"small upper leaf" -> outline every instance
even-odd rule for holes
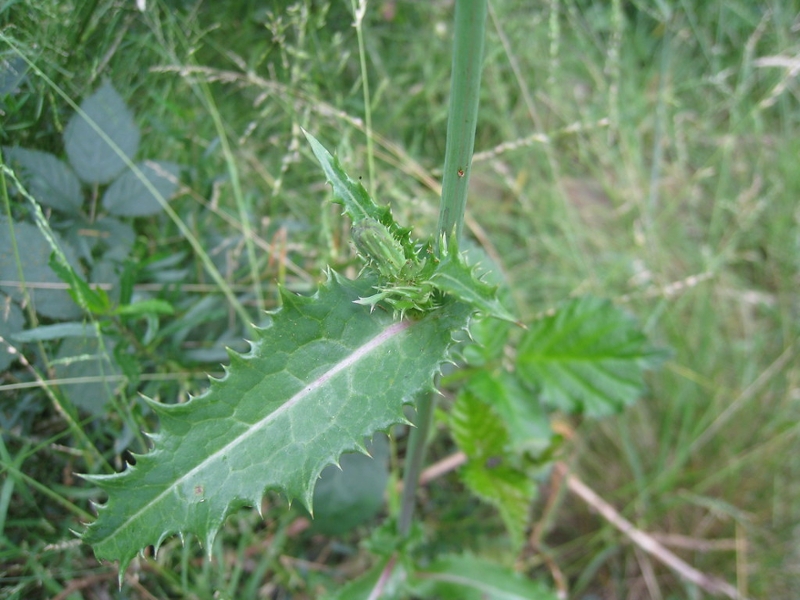
[[[87,183],[108,183],[124,169],[126,162],[119,152],[132,161],[139,147],[140,134],[132,113],[110,82],[105,82],[97,91],[82,102],[81,109],[84,114],[77,113],[72,116],[64,132],[65,148],[70,162],[80,178]]]
[[[408,259],[413,258],[416,251],[409,237],[410,229],[401,227],[394,219],[388,206],[378,206],[372,199],[362,184],[350,178],[341,166],[337,157],[332,156],[312,134],[303,131],[333,190],[333,201],[343,205],[346,213],[352,220],[355,225],[364,219],[373,219],[383,224],[400,243]]]
[[[593,297],[582,297],[568,301],[551,315],[533,323],[523,337],[518,348],[517,361],[518,374],[526,383],[541,391],[541,399],[551,407],[574,413],[582,413],[592,417],[604,416],[618,411],[635,401],[644,390],[643,370],[657,365],[664,356],[664,352],[651,348],[645,335],[629,315],[606,300]]]
[[[474,268],[466,263],[459,251],[454,237],[451,237],[447,245],[443,242],[441,246],[442,256],[430,280],[439,289],[452,295],[459,300],[469,304],[485,315],[514,323],[519,323],[497,298],[497,286],[490,285],[482,281],[476,276]]]

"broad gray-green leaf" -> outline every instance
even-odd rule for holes
[[[51,283],[61,287],[62,282],[49,266],[49,260],[52,250],[35,225],[23,222],[13,222],[14,234],[25,280],[29,284],[28,291],[36,312],[44,316],[57,319],[70,319],[79,317],[82,313],[80,308],[75,304],[66,289],[46,289]],[[7,219],[0,215],[0,280],[19,281],[19,276]],[[70,246],[64,243],[58,235],[54,233],[54,239],[62,250],[67,261],[74,269],[79,270],[78,262]],[[24,297],[20,285],[0,286],[0,290],[22,303]]]
[[[117,149],[130,160],[135,156],[139,146],[140,134],[132,113],[110,82],[104,82],[97,91],[82,102],[80,107],[86,116],[76,112],[70,119],[64,132],[65,149],[71,164],[81,179],[88,183],[108,183],[122,171],[126,164],[124,159],[117,153]],[[110,140],[117,148],[110,145]]]
[[[120,560],[122,572],[137,552],[150,543],[158,547],[169,534],[196,534],[209,549],[220,526],[231,511],[243,505],[258,506],[265,489],[274,489],[299,500],[310,510],[314,485],[323,467],[336,462],[344,451],[363,450],[363,438],[405,420],[402,407],[420,393],[429,393],[442,361],[446,359],[452,331],[465,326],[470,308],[453,303],[420,319],[396,321],[380,309],[373,312],[353,302],[373,286],[371,280],[348,281],[334,274],[313,298],[283,293],[283,305],[267,328],[260,329],[249,354],[229,353],[231,362],[222,380],[212,380],[209,391],[185,404],[168,406],[150,402],[161,421],[162,432],[154,437],[155,448],[121,475],[89,477],[108,493],[108,501],[83,536],[101,559]]]
[[[581,297],[566,302],[553,313],[533,323],[523,337],[518,348],[517,361],[517,374],[528,384],[541,391],[541,398],[549,406],[573,413],[583,413],[592,418],[613,413],[634,402],[644,390],[643,371],[659,364],[665,353],[651,347],[645,335],[639,328],[632,317],[606,300],[593,297]]]
[[[442,557],[426,568],[415,572],[410,582],[415,594],[421,598],[441,600],[557,600],[557,595],[543,583],[528,579],[516,572],[481,558],[465,555]]]
[[[115,377],[122,371],[113,359],[113,342],[106,337],[101,347],[97,336],[83,338],[68,337],[61,343],[54,361],[54,368],[57,379],[67,380],[62,385],[62,389],[74,405],[94,415],[103,414],[107,404],[114,394],[121,382]]]
[[[25,184],[29,192],[41,204],[69,214],[78,215],[83,202],[79,180],[69,166],[50,153],[17,147],[8,147],[3,149],[6,159],[12,166],[20,170],[21,179]]]
[[[462,301],[468,303],[487,316],[515,323],[518,322],[497,298],[497,286],[490,285],[480,280],[476,275],[474,270],[459,253],[454,238],[449,241],[446,251],[443,242],[441,259],[430,279],[436,287]]]
[[[4,53],[0,58],[0,96],[19,93],[21,84],[27,79],[28,65],[25,60],[19,55],[8,53]]]
[[[117,216],[140,217],[159,213],[164,209],[159,201],[135,172],[128,170],[115,180],[108,188],[102,198],[102,203],[105,209],[110,213]],[[141,172],[143,177],[151,183],[163,199],[167,200],[175,193],[178,184],[179,166],[173,163],[162,161],[145,161],[137,165]]]
[[[20,332],[12,336],[13,340],[20,343],[27,343],[41,341],[57,340],[72,337],[86,338],[87,337],[96,337],[96,331],[94,327],[87,323],[74,321],[41,326]]]

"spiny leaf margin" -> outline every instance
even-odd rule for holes
[[[395,321],[384,311],[371,312],[353,302],[375,283],[369,280],[349,281],[333,273],[313,298],[283,292],[283,307],[273,315],[272,323],[259,331],[247,355],[229,351],[231,363],[222,379],[212,379],[209,391],[181,405],[165,405],[148,401],[161,420],[161,433],[152,436],[155,448],[122,473],[108,476],[84,476],[106,492],[109,500],[98,508],[98,519],[83,533],[83,540],[92,545],[98,559],[120,560],[120,577],[138,551],[151,544],[157,548],[171,534],[196,534],[208,550],[228,514],[244,505],[258,506],[266,489],[280,490],[290,498],[297,498],[310,510],[314,485],[324,466],[337,463],[341,453],[363,449],[363,438],[394,424],[406,422],[401,408],[418,394],[432,391],[434,378],[452,343],[452,332],[465,327],[471,308],[456,302],[416,320]],[[268,393],[278,388],[282,391],[278,398]]]
[[[303,130],[305,136],[310,145],[315,156],[333,189],[333,202],[341,204],[355,225],[365,219],[373,219],[386,226],[403,248],[406,258],[413,259],[416,253],[415,245],[410,238],[410,228],[401,227],[394,219],[388,206],[380,206],[373,201],[368,192],[361,183],[352,179],[342,167],[338,158],[332,155],[312,134]]]

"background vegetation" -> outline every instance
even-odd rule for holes
[[[333,536],[316,532],[278,496],[264,504],[265,520],[249,510],[230,518],[208,561],[197,543],[169,539],[156,558],[141,562],[117,593],[115,566],[99,564],[74,535],[101,497],[73,473],[96,472],[104,461],[121,470],[129,452],[142,452],[155,419],[138,394],[172,404],[198,392],[249,330],[242,311],[256,324],[278,300],[278,283],[298,292],[312,292],[326,263],[352,275],[357,268],[339,209],[324,202],[329,192],[302,138],[301,126],[338,151],[343,164],[422,237],[435,230],[450,70],[452,2],[370,1],[363,24],[365,53],[360,54],[351,4],[344,1],[252,2],[152,1],[140,12],[133,1],[42,2],[0,6],[1,144],[64,154],[64,130],[76,103],[110,81],[133,112],[142,136],[138,155],[180,165],[180,185],[170,203],[179,221],[162,214],[125,219],[125,233],[103,231],[99,187],[88,186],[80,215],[46,214],[89,277],[107,286],[113,302],[160,300],[151,310],[102,320],[94,343],[58,332],[22,343],[3,332],[12,319],[26,319],[28,329],[76,317],[23,312],[5,273],[19,261],[2,255],[0,352],[10,348],[0,380],[0,595],[11,598],[190,597],[315,598],[368,568],[362,546],[368,526]],[[788,598],[800,587],[800,347],[800,185],[798,123],[800,5],[795,1],[615,3],[570,0],[530,3],[492,1],[467,230],[506,274],[519,315],[528,320],[573,294],[592,292],[629,308],[673,357],[650,381],[650,395],[622,415],[597,422],[563,419],[564,456],[580,477],[638,527],[652,534],[698,569],[727,579],[751,597]],[[467,495],[451,475],[443,475],[424,491],[422,518],[434,544],[492,556],[546,582],[561,574],[573,598],[676,598],[691,595],[676,576],[643,553],[552,478],[534,509],[534,525],[525,553],[511,556],[499,516]],[[10,183],[0,239],[9,239],[9,219],[31,221],[29,207]],[[361,57],[366,60],[374,147],[374,174],[367,149]],[[432,460],[450,455],[453,442],[443,435],[434,439]],[[223,287],[207,277],[206,258],[225,276]],[[125,252],[105,261],[126,238]],[[402,440],[390,449],[396,467]]]

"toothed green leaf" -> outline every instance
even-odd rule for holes
[[[667,356],[664,351],[652,347],[647,338],[631,316],[607,300],[588,296],[569,300],[551,314],[533,323],[520,342],[517,357],[517,370],[519,377],[531,387],[540,390],[542,402],[551,407],[573,413],[583,413],[590,417],[599,417],[617,412],[637,399],[644,390],[643,370],[656,367]]]
[[[497,287],[481,281],[475,274],[473,267],[469,265],[459,253],[454,237],[447,243],[447,251],[443,250],[441,259],[430,279],[431,283],[439,289],[472,306],[483,314],[506,321],[516,323],[518,322],[497,298]],[[446,247],[443,242],[442,248]]]
[[[394,219],[388,206],[377,206],[361,183],[350,178],[341,166],[337,157],[332,156],[318,140],[308,132],[303,131],[333,190],[333,201],[344,206],[345,212],[352,220],[355,225],[364,219],[373,219],[383,224],[400,243],[407,258],[412,258],[415,250],[409,236],[410,229],[401,227]]]
[[[513,374],[503,371],[496,373],[486,370],[476,372],[469,380],[467,388],[470,393],[491,407],[500,418],[508,434],[508,449],[514,453],[537,457],[550,448],[553,436],[548,416],[542,408],[536,395],[525,389]]]
[[[536,493],[535,484],[528,474],[515,463],[520,462],[510,452],[510,438],[502,420],[490,405],[480,399],[467,388],[461,392],[451,411],[450,418],[451,432],[456,442],[468,457],[467,463],[460,471],[461,478],[472,492],[498,509],[515,546],[520,546],[528,523],[530,506]]]
[[[229,351],[231,362],[222,380],[212,380],[209,391],[185,404],[169,406],[151,402],[161,421],[161,432],[154,437],[155,448],[122,474],[88,477],[108,494],[108,500],[83,536],[100,559],[119,560],[122,572],[138,551],[151,543],[157,547],[170,534],[196,534],[208,549],[228,513],[243,505],[258,506],[265,489],[281,490],[287,497],[299,499],[309,510],[315,482],[325,465],[335,463],[343,452],[362,447],[364,437],[404,421],[402,406],[420,393],[432,390],[433,379],[446,355],[453,331],[465,326],[470,308],[454,302],[417,320],[394,321],[389,313],[353,303],[375,284],[368,280],[348,281],[334,274],[313,298],[284,293],[282,306],[268,327],[259,330],[250,352],[244,355]]]

